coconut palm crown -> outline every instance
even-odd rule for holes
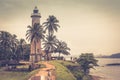
[[[50,15],[48,19],[47,17],[47,21],[43,23],[43,26],[45,30],[45,33],[47,30],[49,35],[55,34],[54,33],[55,30],[57,33],[58,27],[60,27],[58,24],[59,22],[55,16],[51,15]]]
[[[61,53],[64,55],[70,55],[70,51],[69,53],[70,49],[69,47],[68,47],[66,42],[62,41],[58,41],[57,43],[57,47],[55,51],[56,52],[60,53],[59,54],[59,58]]]
[[[33,47],[35,47],[34,51],[35,49],[34,53],[35,51],[35,61],[36,63],[38,61],[37,57],[37,53],[36,48],[37,42],[38,42],[42,39],[44,39],[44,36],[43,29],[40,25],[39,23],[35,23],[33,26],[28,26],[29,30],[28,28],[26,35],[26,40],[27,38],[29,42],[30,41],[31,44],[33,41],[35,46]]]
[[[34,40],[36,42],[40,41],[39,40],[44,38],[43,30],[41,26],[37,23],[35,23],[34,26],[28,26],[29,30],[28,28],[26,35],[26,39],[28,39],[28,41],[32,42]]]
[[[49,59],[48,58],[48,54],[51,53],[53,53],[55,51],[56,47],[56,43],[57,41],[56,36],[52,35],[48,36],[48,34],[44,41],[43,45],[45,45],[43,47],[46,53],[47,59],[48,61]]]

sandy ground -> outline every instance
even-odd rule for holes
[[[42,62],[42,65],[43,63],[46,67],[47,68],[40,69],[40,71],[36,74],[32,76],[29,80],[55,80],[55,66],[54,66],[50,64],[48,63],[50,62]]]

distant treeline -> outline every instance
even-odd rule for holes
[[[120,58],[120,53],[116,53],[114,54],[113,54],[109,56],[97,56],[97,58]]]

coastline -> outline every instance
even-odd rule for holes
[[[111,65],[113,66],[107,66],[107,64],[111,64],[109,65],[113,64],[120,63],[120,59],[116,58],[118,59],[104,58],[100,58],[96,60],[99,60],[98,64],[100,65],[95,67],[94,68],[96,69],[92,69],[91,68],[90,73],[92,80],[120,80],[119,73],[120,75],[120,66],[116,65],[118,66],[114,65],[115,66]]]
[[[104,77],[93,75],[91,75],[92,80],[112,80]]]
[[[92,75],[91,74],[92,80],[99,80],[103,77],[98,76]]]

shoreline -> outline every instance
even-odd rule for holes
[[[109,78],[97,76],[95,75],[91,75],[92,80],[114,80]]]
[[[92,75],[91,74],[92,80],[99,80],[103,77],[98,76]]]

